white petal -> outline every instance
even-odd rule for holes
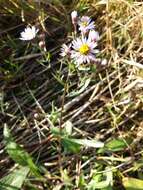
[[[33,25],[32,27],[29,27],[25,28],[23,32],[21,32],[21,38],[19,39],[24,40],[30,40],[36,37],[36,33],[38,32],[38,28],[36,31],[36,29]]]

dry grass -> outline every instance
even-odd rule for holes
[[[1,108],[0,113],[1,131],[0,158],[0,176],[2,177],[9,173],[13,168],[15,164],[4,151],[3,138],[3,128],[4,124],[9,126],[17,143],[21,144],[40,164],[44,165],[47,171],[44,175],[46,180],[46,184],[33,179],[33,183],[38,190],[46,188],[55,190],[62,189],[87,189],[87,184],[94,178],[95,174],[101,174],[100,179],[102,178],[108,167],[113,172],[114,178],[114,185],[109,189],[123,189],[122,179],[126,177],[133,177],[142,179],[142,164],[138,165],[142,158],[142,131],[143,97],[142,91],[143,85],[143,57],[143,4],[141,1],[125,0],[115,0],[99,1],[95,0],[83,1],[72,1],[70,5],[55,1],[57,3],[47,3],[47,1],[42,1],[41,5],[32,1],[28,1],[25,6],[21,5],[21,1],[13,1],[7,0],[7,2],[3,1],[4,5],[1,4],[2,18],[0,35],[1,61],[0,77],[1,81],[0,104]],[[72,9],[78,9],[82,13],[93,17],[96,22],[96,27],[102,36],[99,45],[101,52],[101,57],[108,59],[108,66],[100,67],[94,72],[86,72],[82,71],[79,77],[75,71],[69,76],[68,87],[64,85],[67,75],[67,68],[65,64],[60,65],[59,58],[59,50],[62,43],[67,40],[66,36],[71,30],[69,15]],[[75,138],[97,139],[105,143],[118,138],[122,139],[128,146],[120,151],[107,150],[103,152],[92,148],[83,148],[77,153],[71,153],[64,151],[59,136],[54,136],[51,132],[51,127],[61,125],[63,131],[68,124],[67,121],[72,123],[72,136]],[[46,42],[47,48],[51,55],[50,62],[47,53],[40,52],[38,49],[29,47],[18,40],[19,33],[28,22],[36,25],[46,34]],[[90,78],[91,80],[87,88],[81,94],[71,97],[71,93],[79,91],[81,81],[85,78]],[[25,189],[30,188],[25,182]]]

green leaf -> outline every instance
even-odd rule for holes
[[[68,138],[64,137],[66,138],[62,138],[61,142],[64,148],[65,152],[76,153],[80,152],[81,146],[82,145],[80,145],[72,140],[73,139]]]
[[[71,122],[69,120],[65,122],[64,127],[66,132],[68,136],[71,136],[72,134],[72,130],[73,126]]]
[[[7,126],[5,126],[4,129],[4,141],[6,149],[7,152],[13,161],[18,164],[22,166],[29,166],[30,169],[33,174],[39,177],[40,177],[39,169],[38,168],[34,163],[32,157],[19,145],[14,141]]]
[[[0,190],[16,190],[21,189],[22,186],[30,170],[29,167],[21,167],[18,169],[16,169],[8,175],[1,179],[0,182]]]
[[[143,180],[141,180],[134,178],[123,178],[123,186],[124,186],[126,190],[143,190]]]
[[[77,139],[65,137],[62,137],[62,144],[65,149],[65,151],[69,152],[68,151],[75,153],[78,153],[80,150],[81,146],[90,147],[96,148],[100,148],[104,146],[104,143],[103,143],[99,141],[93,140],[81,139]]]
[[[111,187],[113,184],[113,177],[112,168],[109,167],[108,166],[104,172],[104,176],[102,176],[106,179],[103,181],[98,181],[101,180],[101,176],[97,174],[98,175],[94,176],[93,177],[89,183],[87,187],[88,187],[88,190],[96,190],[94,189],[106,190],[111,189]]]
[[[82,190],[83,188],[86,184],[85,180],[84,177],[85,179],[83,172],[82,174],[81,172],[79,177],[75,179],[76,186],[80,188],[79,189],[81,188]]]
[[[59,83],[60,84],[63,86],[64,86],[64,81],[62,80],[62,76],[60,76],[57,72],[57,75],[53,74],[54,77]]]
[[[72,141],[78,144],[82,145],[86,147],[100,148],[104,147],[104,143],[99,141],[93,140],[95,139],[90,140],[86,139],[72,139]]]
[[[85,81],[83,81],[80,89],[76,91],[71,92],[68,96],[71,97],[77,96],[78,95],[85,91],[88,86],[89,86],[91,79],[90,78],[86,79]]]
[[[106,181],[96,182],[95,180],[91,180],[89,184],[88,185],[88,190],[91,190],[100,189],[100,190],[104,188],[107,188],[109,184],[108,185],[108,181]]]
[[[65,136],[66,136],[66,130],[64,129],[60,130],[60,128],[55,127],[51,127],[51,133],[56,136],[62,136],[60,137]]]
[[[109,150],[113,151],[114,152],[123,150],[128,147],[127,142],[126,144],[125,140],[121,139],[114,139],[110,141],[106,144],[106,148]]]
[[[100,190],[112,190],[114,189],[110,186],[107,187]]]
[[[72,124],[69,120],[64,123],[64,127],[60,130],[60,128],[55,127],[51,127],[51,131],[54,135],[62,137],[62,136],[65,137],[63,136],[68,136],[72,134],[72,128],[73,128]]]
[[[61,170],[61,176],[62,180],[64,183],[64,185],[68,185],[66,186],[71,185],[71,179],[68,174],[68,172],[65,168],[64,170]]]
[[[134,162],[133,171],[137,171],[141,168],[143,167],[143,160],[141,159],[139,160]]]

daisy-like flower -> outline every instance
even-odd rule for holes
[[[90,30],[89,32],[89,36],[88,36],[90,40],[91,38],[91,41],[96,42],[99,40],[99,33],[98,32],[94,30]]]
[[[98,51],[100,50],[95,49],[97,45],[97,43],[93,42],[88,38],[88,39],[82,37],[81,39],[79,38],[78,38],[72,42],[72,46],[73,50],[71,52],[71,57],[75,62],[77,65],[78,67],[81,64],[85,63],[96,62],[96,53],[100,52]]]
[[[21,31],[21,35],[20,39],[24,41],[28,41],[34,39],[35,38],[38,31],[39,30],[34,27],[36,26],[34,26],[30,27],[25,28],[25,29],[22,33]]]
[[[79,27],[79,30],[84,34],[86,34],[89,30],[93,30],[95,28],[95,24],[94,21],[92,21],[90,17],[86,16],[82,16],[78,23]]]
[[[71,45],[67,46],[69,45],[63,44],[62,46],[60,55],[63,57],[68,56],[70,56],[71,52]]]

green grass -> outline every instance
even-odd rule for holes
[[[143,2],[134,0],[111,0],[103,1],[99,0],[63,1],[56,0],[50,1],[43,0],[39,3],[32,1],[0,0],[0,11],[1,13],[0,22],[0,122],[1,126],[0,131],[0,190],[42,190],[46,189],[57,190],[94,190],[98,189],[105,190],[143,190],[143,174],[142,170],[143,166],[142,137],[142,113],[143,97],[142,93],[143,83],[142,63],[143,35]],[[67,64],[64,60],[61,61],[59,55],[61,45],[69,40],[67,36],[71,35],[72,29],[70,18],[70,13],[74,10],[78,10],[80,15],[87,15],[92,17],[100,34],[99,48],[101,51],[100,57],[108,59],[108,65],[104,67],[92,67],[88,70],[78,71],[71,65]],[[39,29],[41,33],[45,33],[46,40],[47,52],[43,52],[37,45],[39,38],[32,43],[26,43],[19,40],[20,34],[27,24],[36,25]]]

